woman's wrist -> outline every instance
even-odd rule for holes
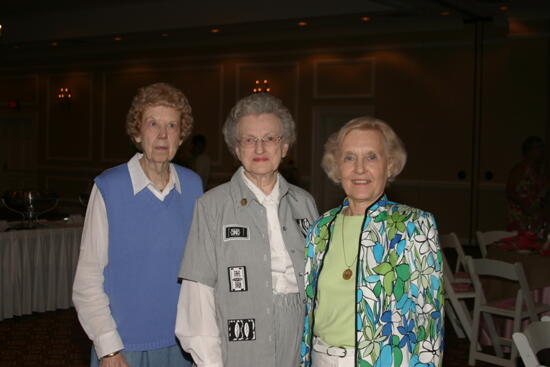
[[[120,351],[116,351],[103,356],[102,358],[101,356],[101,359],[110,358],[115,356],[119,354],[122,351],[118,350]]]

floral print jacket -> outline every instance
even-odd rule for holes
[[[367,209],[362,228],[356,272],[356,349],[356,367],[432,367],[441,366],[443,357],[443,310],[444,294],[442,280],[442,258],[435,221],[431,214],[418,209],[389,201],[385,195]],[[330,239],[336,216],[349,205],[347,198],[342,205],[325,213],[310,227],[306,241],[306,255],[305,282],[307,299],[304,335],[301,348],[301,367],[311,367],[311,350],[316,302],[316,288],[324,257],[330,249]]]

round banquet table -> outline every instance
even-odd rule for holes
[[[63,222],[46,222],[39,229],[15,230],[0,233],[0,320],[15,316],[72,307],[71,297],[73,280],[78,259],[82,229],[82,224],[70,224]]]

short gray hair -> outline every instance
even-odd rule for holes
[[[321,165],[328,177],[336,184],[340,184],[340,179],[338,169],[338,159],[341,153],[341,145],[345,137],[351,132],[355,130],[374,130],[380,132],[384,139],[384,148],[387,154],[389,171],[388,178],[388,182],[392,182],[403,169],[406,163],[407,158],[407,154],[403,143],[392,128],[384,121],[368,116],[365,116],[353,119],[347,123],[338,131],[330,136],[324,147],[324,153]]]
[[[281,100],[267,93],[259,93],[250,95],[239,100],[231,110],[224,124],[222,132],[226,143],[231,153],[235,156],[235,149],[238,144],[238,124],[240,119],[248,115],[272,114],[279,118],[282,124],[283,130],[282,137],[282,141],[290,146],[294,143],[296,138],[295,127],[295,123],[288,109],[283,104]]]

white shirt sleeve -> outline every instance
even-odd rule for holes
[[[191,354],[197,367],[223,367],[223,361],[221,347],[221,340],[218,326],[216,320],[215,298],[213,288],[197,282],[183,279],[182,282],[177,310],[176,328],[175,332],[184,350]]]
[[[79,258],[73,286],[73,302],[77,311],[79,320],[84,330],[93,343],[98,357],[106,355],[125,348],[117,331],[116,324],[112,316],[109,305],[109,299],[103,288],[104,280],[103,271],[108,262],[108,222],[105,204],[99,189],[94,185],[91,192],[89,200],[84,224]]]

